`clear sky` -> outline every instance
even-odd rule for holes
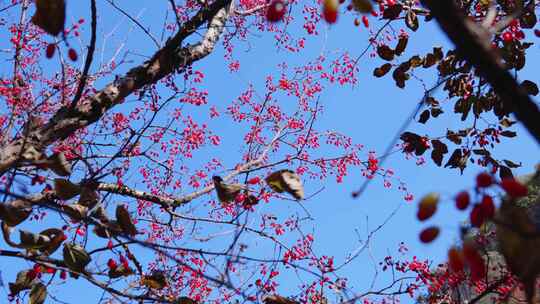
[[[342,184],[338,184],[331,178],[324,182],[306,181],[306,193],[312,193],[324,186],[324,191],[303,203],[314,219],[315,248],[317,252],[335,256],[337,265],[366,240],[367,233],[383,223],[394,210],[399,209],[389,222],[374,234],[369,251],[364,252],[342,272],[360,293],[368,290],[374,276],[374,267],[370,254],[378,264],[387,255],[396,255],[400,243],[404,242],[409,249],[407,255],[432,259],[437,263],[445,260],[447,248],[458,240],[458,223],[466,219],[466,214],[455,211],[452,200],[453,195],[463,189],[470,189],[479,170],[476,166],[469,166],[461,176],[458,171],[436,167],[428,158],[425,165],[417,166],[414,160],[406,160],[403,154],[393,154],[383,166],[393,169],[416,198],[433,191],[441,193],[443,200],[440,210],[428,223],[443,227],[441,237],[429,246],[418,242],[418,232],[427,225],[416,220],[416,202],[404,202],[402,193],[394,188],[386,189],[379,180],[373,182],[359,199],[351,199],[351,192],[357,189],[364,180],[358,170],[350,172]],[[415,80],[408,81],[405,91],[395,87],[390,76],[376,80],[372,75],[373,68],[381,64],[380,60],[365,56],[360,62],[359,83],[353,87],[329,87],[321,97],[321,103],[325,108],[325,113],[316,123],[317,128],[335,130],[352,136],[355,142],[365,145],[366,150],[382,153],[422,96],[422,85]],[[222,110],[252,83],[261,96],[266,75],[272,73],[277,76],[276,66],[284,60],[291,66],[303,65],[319,54],[347,49],[354,58],[367,46],[367,30],[361,26],[357,28],[352,25],[352,16],[343,16],[337,25],[320,27],[321,35],[307,40],[306,51],[298,55],[276,50],[271,34],[264,34],[259,37],[251,37],[249,43],[238,46],[235,55],[242,65],[238,73],[229,73],[220,43],[214,53],[193,67],[205,72],[204,86],[209,92],[209,103]],[[98,48],[106,61],[119,43],[125,41],[124,51],[140,54],[140,62],[156,49],[151,40],[128,20],[121,16],[104,1],[99,1],[101,31],[98,40]],[[538,160],[538,144],[518,125],[518,137],[511,140],[503,139],[503,143],[497,147],[495,155],[522,162],[523,167],[515,170],[516,175],[530,173]],[[129,13],[140,18],[140,22],[159,38],[168,1],[116,1]],[[449,44],[434,22],[421,24],[420,30],[411,37],[404,59],[416,52],[427,53],[433,46]],[[420,134],[444,134],[448,128],[459,126],[458,117],[452,113],[452,105],[446,105],[444,114],[434,123],[423,125],[413,122],[410,128]],[[101,294],[79,282],[58,296],[67,303],[94,304]],[[524,79],[539,80],[534,68],[540,65],[537,45],[530,49],[529,63],[521,75]],[[88,16],[87,1],[69,1],[68,23],[77,21],[81,15]],[[0,277],[4,283],[12,281],[20,265],[3,258]],[[232,140],[221,145],[219,152],[223,159],[230,160],[230,168],[240,157]],[[289,202],[276,202],[276,213],[299,212],[298,207]],[[235,126],[218,119],[211,127],[218,127],[224,134],[236,132]],[[390,281],[384,273],[377,278],[376,286],[382,287]],[[0,67],[1,76],[11,73],[9,63]],[[0,289],[0,299],[6,299],[7,285]],[[382,24],[372,19],[371,29],[375,30]],[[431,73],[427,79],[427,86],[436,80]],[[83,31],[82,44],[86,44],[88,33]],[[403,303],[415,302],[406,296],[402,296]],[[288,290],[284,281],[280,290],[286,294]],[[119,26],[112,36],[107,36],[114,26]],[[7,40],[7,33],[3,30],[1,42]],[[6,246],[2,240],[0,249]],[[291,32],[300,31],[292,27]]]

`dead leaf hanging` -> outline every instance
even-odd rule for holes
[[[352,4],[354,9],[359,12],[366,14],[371,12],[374,9],[370,0],[352,0]]]
[[[16,280],[14,283],[9,282],[9,286],[10,294],[13,295],[18,295],[19,292],[30,289],[36,280],[36,278],[29,275],[30,270],[25,270],[17,273]]]
[[[29,304],[42,304],[44,303],[47,296],[47,290],[46,286],[42,283],[36,283],[32,288],[29,295]]]
[[[197,304],[198,302],[188,297],[184,296],[180,297],[179,297],[175,300],[175,304]]]
[[[298,302],[282,296],[274,294],[275,295],[270,295],[266,296],[263,298],[263,302],[266,304],[298,304]]]
[[[11,227],[16,226],[26,220],[30,215],[32,211],[32,204],[25,200],[17,200],[4,204],[0,204],[0,219],[6,224]]]
[[[49,237],[44,235],[38,234],[23,230],[19,230],[20,236],[20,248],[23,248],[28,250],[37,249],[42,249],[47,246],[50,242],[51,241]]]
[[[67,160],[64,153],[62,152],[58,152],[60,153],[55,153],[49,157],[48,156],[47,163],[47,167],[51,170],[56,174],[60,176],[67,176],[71,175],[72,169],[71,165]]]
[[[296,173],[288,169],[284,169],[271,173],[265,180],[272,190],[279,193],[286,192],[292,195],[296,199],[301,201],[304,197],[304,191],[302,183],[300,177]]]
[[[64,0],[35,0],[36,11],[31,21],[46,32],[54,36],[56,36],[63,31],[65,22],[65,12],[66,6]]]
[[[159,270],[155,270],[157,271],[152,272],[152,274],[143,276],[142,280],[141,281],[142,285],[152,289],[161,289],[167,286],[168,285],[167,280],[167,279],[164,272]]]
[[[80,194],[81,192],[81,187],[65,179],[61,179],[57,178],[58,179],[54,179],[54,189],[58,198],[62,199],[63,200],[68,200]]]
[[[118,222],[114,221],[110,221],[101,225],[96,225],[93,230],[93,231],[98,237],[105,238],[107,239],[118,235],[122,233],[123,231]]]
[[[60,246],[65,239],[67,238],[61,229],[54,228],[50,228],[45,230],[44,230],[39,234],[42,235],[46,236],[51,240],[40,250],[46,255],[50,255],[54,253]]]
[[[222,178],[218,176],[214,176],[212,177],[215,189],[217,193],[218,198],[220,202],[226,204],[234,201],[237,196],[246,187],[240,184],[230,184],[224,183]]]
[[[62,209],[74,222],[78,222],[87,217],[88,209],[86,206],[81,205],[77,203],[77,204],[64,205],[63,204]]]
[[[63,253],[63,257],[65,265],[71,270],[76,272],[81,273],[85,272],[85,267],[90,263],[91,259],[89,255],[82,246],[76,244],[70,243],[66,243],[68,244],[64,244]]]
[[[108,274],[108,275],[111,279],[128,276],[129,276],[135,273],[134,272],[130,267],[126,267],[123,265],[121,265],[114,268],[110,268]]]
[[[538,249],[540,246],[540,238],[537,237],[540,233],[540,199],[537,194],[531,193],[527,197],[537,197],[526,206],[519,205],[516,200],[508,197],[504,198],[500,208],[495,219],[496,227],[496,233],[500,249],[512,273],[518,277],[524,285],[527,298],[530,304],[534,296],[536,279],[540,272],[540,256]],[[535,189],[540,182],[540,173],[538,173],[528,181],[529,186],[533,182]]]
[[[137,230],[133,222],[127,209],[122,205],[118,205],[116,209],[116,217],[117,221],[121,228],[123,232],[131,236],[135,236],[137,234]]]
[[[99,196],[98,192],[94,189],[90,187],[83,187],[79,198],[78,203],[79,204],[83,206],[88,207],[88,209],[90,209],[94,208],[97,204],[99,200]]]

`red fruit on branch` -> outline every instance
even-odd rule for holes
[[[260,180],[261,180],[260,177],[254,177],[250,179],[247,181],[247,185],[248,184],[252,185],[259,184]]]
[[[439,195],[436,193],[430,193],[425,196],[420,200],[418,208],[417,216],[418,220],[423,221],[433,216],[437,209],[437,205],[439,200]]]
[[[284,1],[282,0],[273,0],[269,5],[266,12],[266,17],[268,21],[273,22],[278,22],[282,20],[286,12],[286,5]]]
[[[336,23],[338,15],[339,4],[338,0],[323,0],[323,5],[322,12],[324,20],[330,24]]]
[[[463,191],[459,193],[458,194],[455,198],[456,206],[457,209],[462,210],[466,209],[469,206],[470,202],[470,196],[468,192],[467,191]]]
[[[111,258],[111,259],[108,260],[107,264],[108,268],[113,270],[117,268],[118,265],[117,264],[115,260]]]
[[[481,188],[485,188],[491,186],[493,183],[493,177],[489,174],[485,172],[484,172],[477,175],[476,180],[477,187]]]
[[[501,187],[510,197],[515,199],[527,196],[528,192],[527,186],[524,185],[516,180],[512,178],[506,178],[501,181],[500,184]]]
[[[76,51],[74,49],[70,48],[68,51],[68,55],[69,59],[73,61],[77,61],[78,57],[78,55]]]
[[[482,210],[481,211],[485,220],[488,220],[493,218],[495,213],[495,207],[494,202],[491,196],[487,195],[484,195],[481,201],[480,205]]]
[[[51,43],[52,44],[48,44],[46,50],[46,58],[50,58],[49,59],[53,57],[56,49],[56,45]]]
[[[425,229],[420,233],[419,238],[421,242],[425,243],[429,243],[435,240],[438,236],[440,232],[440,230],[438,227],[434,226],[433,226]]]
[[[472,226],[475,227],[480,227],[484,222],[486,218],[485,217],[482,206],[480,204],[476,204],[471,211],[470,216],[470,221]]]

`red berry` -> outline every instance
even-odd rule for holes
[[[435,193],[430,193],[423,197],[419,202],[417,216],[418,220],[423,221],[433,216],[437,209],[437,205],[439,200],[439,195]]]
[[[357,18],[354,19],[354,24],[355,26],[359,26],[360,24],[360,20]]]
[[[266,17],[268,21],[273,22],[278,22],[282,20],[285,14],[286,10],[286,6],[284,1],[282,0],[273,0],[268,7],[266,14]]]
[[[120,255],[119,259],[124,268],[127,268],[125,269],[129,268],[129,263],[127,259],[122,255]]]
[[[60,278],[63,280],[65,280],[67,278],[67,274],[66,271],[62,271],[60,274]]]
[[[516,39],[521,40],[525,38],[525,34],[524,32],[520,30],[521,31],[517,31],[515,34]]]
[[[48,43],[46,50],[46,58],[50,59],[51,58],[53,57],[55,52],[56,48],[55,44],[51,44],[53,43],[49,44]]]
[[[323,3],[323,9],[322,7],[323,13],[323,17],[325,21],[331,24],[335,23],[337,20],[338,14],[339,2],[336,0],[324,0]]]
[[[540,37],[540,30],[539,29],[535,29],[534,32],[535,36]]]
[[[482,213],[485,219],[491,219],[494,217],[495,211],[495,206],[492,197],[488,195],[484,195],[480,204],[480,205],[482,209]]]
[[[420,233],[419,237],[421,242],[425,243],[429,243],[436,239],[440,232],[440,229],[437,227],[433,226],[425,229]]]
[[[455,199],[456,203],[456,208],[460,210],[463,210],[467,208],[470,203],[470,196],[468,192],[466,191],[462,191],[457,195]]]
[[[512,198],[520,198],[528,195],[528,191],[527,187],[519,182],[512,178],[506,178],[501,181],[500,185],[507,194]]]
[[[247,182],[247,183],[252,185],[259,184],[260,180],[260,177],[256,177],[249,179]]]
[[[507,31],[508,32],[503,33],[502,37],[503,41],[508,43],[512,42],[513,38],[513,37],[512,33],[511,33]]]
[[[369,21],[367,16],[362,16],[362,22],[367,29],[369,26]]]
[[[117,264],[116,261],[111,258],[111,259],[108,260],[107,265],[109,269],[114,270],[117,268]]]
[[[245,194],[241,193],[239,194],[235,197],[235,201],[236,203],[240,203],[244,202],[244,201],[246,198]]]
[[[74,49],[70,48],[68,51],[68,57],[73,61],[77,61],[78,57],[77,53]]]
[[[113,247],[113,243],[112,240],[109,240],[107,244],[107,248],[110,249],[114,248]]]
[[[472,226],[475,227],[479,227],[484,223],[485,219],[485,217],[482,206],[480,204],[476,204],[471,211],[470,216],[470,221]]]
[[[476,178],[477,187],[482,188],[488,187],[492,185],[493,183],[493,179],[491,175],[487,173],[483,172],[483,173],[478,174]]]
[[[513,27],[517,27],[519,25],[518,21],[519,23],[518,19],[513,19],[509,24],[509,26]]]

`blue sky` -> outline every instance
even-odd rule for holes
[[[306,193],[312,193],[324,186],[324,191],[303,204],[315,220],[312,222],[316,252],[335,256],[337,264],[362,244],[358,240],[366,241],[366,229],[371,231],[383,222],[399,206],[397,213],[372,237],[370,249],[361,255],[342,272],[359,293],[366,291],[370,286],[374,270],[369,253],[379,262],[388,254],[395,255],[400,243],[404,242],[409,249],[408,256],[433,259],[437,263],[445,260],[447,248],[458,240],[458,224],[467,217],[453,208],[452,196],[459,191],[470,188],[479,169],[471,165],[461,176],[458,171],[436,167],[430,160],[419,168],[413,160],[406,160],[402,154],[394,154],[385,162],[385,167],[392,168],[417,198],[431,191],[440,192],[443,198],[439,211],[428,223],[420,223],[415,219],[416,204],[404,202],[402,192],[384,188],[380,181],[373,181],[360,198],[352,199],[350,194],[364,182],[359,170],[353,170],[340,185],[331,178],[326,182],[306,182]],[[329,87],[321,97],[321,103],[325,108],[325,113],[316,123],[317,128],[335,130],[352,136],[355,142],[365,145],[367,151],[372,150],[382,153],[411,111],[415,108],[423,93],[420,83],[409,80],[405,91],[395,87],[390,76],[376,80],[372,75],[373,68],[381,64],[381,60],[365,57],[360,62],[359,83],[353,87]],[[205,72],[204,86],[209,92],[210,103],[225,111],[226,104],[235,98],[251,84],[262,96],[265,76],[273,72],[277,77],[276,66],[284,60],[291,66],[303,65],[319,54],[336,50],[348,50],[353,57],[361,52],[367,44],[367,30],[362,27],[354,28],[351,16],[341,16],[337,25],[320,27],[321,36],[306,40],[306,51],[298,55],[276,50],[270,34],[254,37],[247,43],[238,46],[235,55],[242,63],[239,73],[229,73],[220,43],[212,55],[194,66]],[[125,42],[124,50],[143,55],[150,55],[155,48],[150,39],[135,27],[131,29],[129,21],[119,15],[104,1],[99,1],[100,21],[107,30],[100,30],[98,50],[104,49],[103,58],[108,59],[118,43]],[[518,138],[504,141],[497,149],[494,155],[523,162],[523,167],[515,170],[516,175],[529,173],[538,160],[538,144],[518,125]],[[418,52],[426,53],[435,45],[449,46],[448,42],[435,23],[421,24],[420,30],[412,36],[404,58]],[[159,37],[167,1],[149,5],[125,1],[121,6],[133,15],[140,15],[142,24],[147,25],[150,31]],[[456,128],[460,125],[450,106],[440,118],[423,126],[413,122],[410,128],[420,134],[444,134],[447,128]],[[87,289],[88,285],[79,282],[67,291],[64,287],[59,298],[68,303],[95,303],[100,294]],[[437,224],[443,228],[441,237],[430,245],[420,244],[417,233],[428,224]],[[230,167],[238,160],[240,151],[233,145],[239,140],[234,138],[220,145],[220,154]],[[539,80],[533,68],[539,65],[538,46],[529,48],[529,62],[520,77],[535,81]],[[70,1],[68,20],[76,21],[82,15],[88,15],[86,3]],[[5,260],[10,265],[1,269],[3,282],[12,281],[20,265]],[[298,207],[288,202],[276,206],[276,214],[298,212]],[[219,119],[213,127],[219,128],[224,134],[236,132],[235,126]],[[119,27],[103,46],[103,39],[115,24]],[[385,286],[389,278],[382,274],[377,280],[376,286]],[[11,73],[9,65],[3,65],[0,69],[1,76]],[[280,290],[286,294],[289,290],[284,281]],[[0,297],[5,298],[7,288],[0,290]],[[372,20],[372,30],[382,24]],[[432,73],[426,84],[436,82]],[[401,299],[406,303],[414,301],[405,296]],[[86,44],[87,33],[83,31],[82,40]],[[145,58],[141,55],[135,65]],[[71,44],[78,45],[77,41],[72,39]],[[208,150],[208,156],[217,151]],[[299,31],[292,27],[291,32]]]

